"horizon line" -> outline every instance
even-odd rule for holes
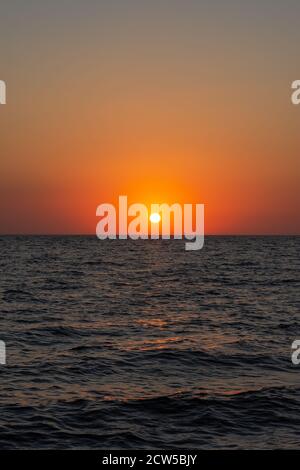
[[[94,237],[98,239],[97,235],[92,233],[5,233],[1,234],[0,232],[0,237],[18,236],[29,237],[40,237],[44,236],[51,237],[51,236],[56,237],[63,236],[67,237],[84,236]],[[240,237],[245,236],[245,237],[272,236],[284,237],[285,236],[300,236],[300,233],[209,233],[204,235],[204,237],[213,236],[232,236],[230,237],[236,236]],[[119,240],[120,234],[117,234],[116,239],[109,239],[112,240]],[[142,239],[143,241],[152,240],[156,239],[151,239],[151,234],[148,239]],[[176,239],[180,241],[185,239],[184,234],[181,239]],[[174,239],[174,234],[170,235],[170,239]],[[157,240],[162,240],[162,236],[160,235]],[[129,234],[127,240],[131,239]],[[141,240],[141,238],[136,239]]]

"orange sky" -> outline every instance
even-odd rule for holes
[[[116,202],[120,194],[128,195],[129,203],[139,202],[147,204],[159,202],[204,203],[206,233],[235,234],[300,233],[299,200],[300,109],[290,104],[290,86],[299,71],[295,64],[300,36],[296,14],[300,12],[296,2],[287,2],[285,11],[279,10],[277,1],[241,7],[231,0],[225,9],[222,2],[205,2],[206,8],[192,1],[176,2],[171,12],[164,2],[115,2],[115,8],[89,1],[84,4],[74,0],[72,12],[58,1],[47,7],[30,0],[26,6],[20,2],[17,9],[7,4],[4,8],[0,36],[1,78],[6,81],[8,91],[7,106],[0,106],[0,189],[1,233],[95,233],[97,205],[103,202]]]

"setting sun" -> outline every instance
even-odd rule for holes
[[[161,219],[161,216],[157,213],[152,213],[150,216],[150,221],[153,223],[159,223]]]

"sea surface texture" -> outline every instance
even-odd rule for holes
[[[204,249],[193,252],[185,252],[183,240],[161,241],[100,241],[94,237],[0,237],[0,339],[6,343],[7,365],[0,365],[0,449],[54,448],[145,449],[195,448],[202,449],[247,448],[300,448],[300,367],[291,362],[291,343],[300,338],[299,281],[299,237],[206,237]]]

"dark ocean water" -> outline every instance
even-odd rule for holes
[[[0,449],[21,448],[160,448],[300,448],[300,368],[291,363],[291,343],[300,336],[299,283],[299,237],[206,237],[204,250],[186,253],[183,241],[100,241],[93,237],[1,237],[0,242],[0,337],[7,345],[7,366],[0,366]]]

